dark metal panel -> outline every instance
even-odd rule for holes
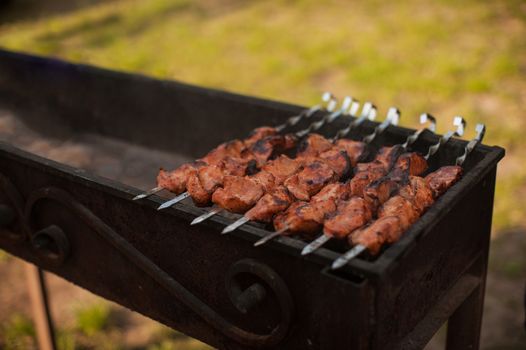
[[[429,311],[466,271],[468,267],[472,266],[474,261],[478,262],[471,273],[484,283],[491,226],[496,167],[489,174],[479,180],[469,193],[447,212],[441,221],[429,227],[405,253],[403,258],[392,264],[384,276],[377,281],[377,298],[376,302],[377,320],[376,348],[380,349],[389,348],[398,342],[418,324]]]
[[[368,281],[354,282],[321,272],[322,266],[304,261],[291,254],[273,253],[252,247],[250,242],[232,237],[221,237],[214,227],[193,227],[188,225],[189,217],[158,213],[153,206],[130,201],[126,193],[118,192],[104,183],[95,183],[83,177],[71,174],[72,170],[21,152],[7,145],[0,145],[0,172],[18,189],[25,201],[24,228],[32,239],[12,240],[5,234],[0,234],[0,245],[8,251],[24,259],[37,264],[95,293],[153,318],[215,346],[222,348],[240,349],[246,346],[232,340],[217,328],[213,317],[203,319],[181,299],[169,292],[154,278],[139,267],[140,257],[131,258],[98,233],[98,220],[110,226],[117,238],[129,244],[199,299],[233,324],[259,334],[267,334],[280,320],[280,308],[277,298],[267,285],[268,295],[264,302],[246,315],[239,313],[230,302],[225,279],[233,265],[243,259],[250,258],[267,266],[279,275],[292,295],[293,315],[287,337],[274,348],[334,348],[335,346],[361,348],[368,342],[367,314],[371,292]],[[59,227],[67,240],[67,246],[56,242],[48,247],[41,236],[45,234],[54,237],[49,230],[41,232],[52,225]],[[95,219],[87,222],[79,213],[79,205],[94,214]],[[63,191],[71,195],[71,199],[57,201],[55,196]],[[5,196],[6,191],[2,185],[2,203],[13,205]],[[348,331],[343,334],[334,324],[344,324]],[[342,304],[354,316],[350,319],[347,312],[342,312]],[[56,257],[65,251],[63,263]]]

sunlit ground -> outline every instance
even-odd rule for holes
[[[507,157],[500,163],[494,219],[494,249],[491,270],[499,286],[509,284],[509,288],[495,292],[513,294],[508,302],[489,296],[496,304],[491,307],[518,313],[521,287],[525,279],[524,238],[526,195],[526,167],[522,162],[526,154],[524,106],[526,99],[526,4],[522,1],[444,1],[439,4],[416,1],[392,2],[358,1],[208,1],[204,2],[184,1],[14,1],[0,16],[0,45],[10,49],[63,58],[68,60],[145,74],[307,105],[317,103],[321,91],[330,90],[340,96],[351,94],[360,100],[372,100],[385,111],[392,104],[402,109],[402,125],[416,126],[418,113],[431,111],[439,120],[439,131],[446,132],[455,114],[463,115],[471,125],[465,138],[473,137],[473,126],[477,121],[488,125],[485,143],[501,145],[507,149]],[[514,237],[516,253],[509,255],[502,242],[511,241],[507,237]],[[486,339],[491,346],[513,345],[515,341],[494,341],[498,334]],[[507,340],[519,335],[504,332]]]

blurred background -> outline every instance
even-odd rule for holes
[[[322,91],[329,90],[340,96],[349,94],[361,100],[372,100],[384,112],[393,105],[402,109],[402,125],[415,127],[420,112],[430,112],[438,118],[441,134],[449,129],[454,115],[460,114],[468,120],[467,138],[472,138],[474,123],[483,121],[488,127],[485,143],[506,147],[507,155],[499,167],[491,250],[482,338],[482,349],[526,349],[522,301],[526,276],[526,167],[526,119],[523,113],[526,96],[526,1],[445,1],[434,3],[412,0],[399,2],[361,1],[273,1],[209,0],[205,1],[169,0],[132,1],[12,0],[0,2],[0,46],[8,49],[61,58],[66,60],[170,79],[305,105],[316,104]],[[95,296],[56,277],[49,276],[52,309],[58,333],[58,344],[61,349],[207,349],[205,345]],[[35,336],[25,286],[23,264],[0,249],[0,348],[21,349],[35,348]],[[443,337],[441,331],[427,348],[438,349]],[[0,123],[0,129],[9,125]]]

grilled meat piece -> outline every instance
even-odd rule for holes
[[[326,138],[319,134],[311,133],[299,143],[297,150],[296,156],[297,158],[308,157],[315,157],[324,152],[330,150],[334,146],[332,142]]]
[[[256,181],[251,177],[243,177],[227,175],[223,180],[223,187],[216,190],[212,196],[212,202],[229,211],[236,213],[243,213],[254,205],[258,199],[262,197],[265,192],[265,189],[261,182]]]
[[[386,175],[370,183],[363,191],[364,198],[370,202],[375,207],[377,207],[383,203],[405,183],[409,182],[409,177],[413,175],[420,175],[427,170],[428,167],[427,162],[424,157],[414,152],[402,154],[397,160],[391,171]]]
[[[185,190],[188,177],[197,172],[200,167],[206,166],[206,163],[199,161],[195,161],[195,162],[184,164],[178,168],[174,171],[168,172],[161,168],[157,177],[157,182],[158,186],[168,190],[176,194],[180,194]]]
[[[280,225],[288,227],[290,232],[303,232],[312,233],[319,230],[322,226],[327,214],[335,211],[337,203],[341,200],[348,198],[349,194],[349,188],[346,184],[340,183],[333,183],[324,187],[320,192],[313,196],[309,202],[304,202],[300,207],[292,206],[288,208],[283,217],[278,219]]]
[[[246,146],[243,141],[239,140],[233,140],[224,143],[212,150],[206,155],[200,159],[207,164],[216,164],[223,160],[226,156],[235,157],[240,157],[242,153],[246,148]]]
[[[379,218],[368,226],[353,232],[349,237],[351,244],[361,244],[365,246],[371,254],[377,254],[380,250],[383,244],[396,242],[401,236],[425,211],[434,202],[434,198],[442,194],[458,180],[462,173],[462,169],[458,166],[445,166],[428,175],[425,179],[417,177],[411,177],[409,184],[400,189],[399,194],[393,197],[383,204],[378,213]]]
[[[242,157],[255,159],[259,169],[270,159],[276,155],[287,152],[296,146],[297,138],[290,134],[286,135],[276,135],[268,136],[255,142],[251,147],[246,149],[241,153]]]
[[[186,188],[196,206],[208,206],[211,200],[212,194],[215,190],[223,184],[223,179],[225,175],[242,176],[246,173],[251,166],[252,162],[239,158],[227,157],[215,165],[213,164],[202,167],[195,173],[188,176],[187,181]]]
[[[351,163],[351,167],[355,167],[359,161],[365,157],[366,153],[366,145],[364,142],[356,141],[348,139],[340,139],[336,141],[335,146],[338,149],[345,151],[349,158]]]
[[[286,155],[282,155],[269,162],[262,167],[262,171],[270,172],[274,177],[276,183],[282,184],[287,178],[296,173],[303,167],[302,161],[295,159],[288,158]]]
[[[344,200],[339,202],[336,210],[332,212],[324,222],[324,234],[336,238],[343,239],[356,229],[361,227],[371,220],[373,213],[371,205],[367,201],[362,198],[354,196],[348,200]]]
[[[348,178],[352,170],[352,163],[350,158],[346,151],[335,148],[331,149],[322,153],[318,156],[319,159],[325,161],[332,169],[337,175],[338,179],[342,180]]]
[[[276,135],[278,132],[275,128],[271,127],[263,126],[265,127],[260,127],[255,129],[250,133],[248,138],[244,140],[244,143],[247,148],[252,147],[257,141],[269,136]]]
[[[408,184],[400,188],[398,195],[411,201],[414,206],[418,211],[420,216],[424,213],[427,208],[431,206],[434,200],[433,193],[430,187],[426,182],[424,178],[417,176],[411,176]]]
[[[289,208],[285,211],[275,216],[273,223],[276,230],[286,230],[283,234],[291,234],[300,232],[303,234],[312,234],[317,232],[323,220],[324,214],[317,210],[307,202],[303,201],[298,201],[291,204]]]
[[[384,168],[388,170],[392,168],[397,160],[404,151],[404,148],[400,145],[396,145],[394,146],[386,147],[382,147],[378,152],[375,159],[383,164]]]
[[[400,220],[397,216],[390,216],[388,217],[384,217],[375,221],[368,226],[362,228],[355,231],[350,236],[352,245],[357,245],[359,244],[365,246],[372,255],[378,254],[385,241],[394,242],[399,239],[402,232]]]
[[[364,191],[367,186],[374,181],[381,178],[386,175],[388,170],[385,167],[384,163],[378,160],[367,163],[359,163],[354,176],[349,183],[349,186],[353,195],[360,197],[364,197]]]
[[[271,221],[275,213],[283,211],[287,209],[294,199],[286,187],[281,185],[277,187],[274,191],[266,193],[263,197],[259,199],[254,207],[245,213],[245,217],[254,221],[267,222]]]
[[[440,168],[436,171],[426,176],[425,180],[428,184],[433,192],[434,197],[436,198],[443,194],[446,190],[459,180],[462,175],[463,171],[460,166],[445,166]]]
[[[284,183],[285,187],[299,200],[309,201],[310,197],[318,192],[326,185],[337,180],[338,176],[326,162],[319,160],[317,160],[305,166],[302,171],[288,178]]]

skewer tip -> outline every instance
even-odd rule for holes
[[[192,221],[190,225],[195,225],[200,223],[208,219],[222,211],[223,209],[219,207],[214,207],[216,208],[213,208],[207,212],[197,217]]]
[[[346,253],[335,260],[331,266],[331,269],[335,270],[340,268],[344,266],[350,261],[359,255],[365,250],[366,250],[366,247],[362,245],[357,245],[354,247]]]
[[[225,227],[221,233],[222,234],[227,234],[235,230],[249,221],[250,219],[244,216],[237,220],[233,223]]]
[[[172,206],[181,201],[189,197],[189,193],[187,192],[185,192],[177,196],[172,199],[165,202],[159,206],[157,210],[160,210],[165,209]]]
[[[276,237],[282,234],[289,229],[286,227],[285,227],[268,235],[263,237],[259,240],[254,243],[255,248],[256,247],[262,245]]]
[[[327,242],[331,239],[331,237],[324,234],[323,235],[318,237],[318,238],[311,242],[302,249],[301,255],[304,256],[310,254],[321,247],[321,246]]]

